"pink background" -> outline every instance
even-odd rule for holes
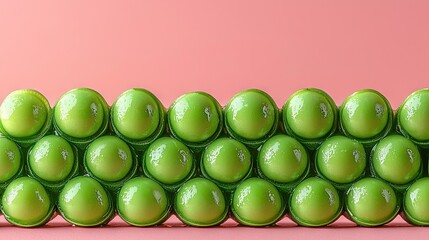
[[[209,92],[224,105],[235,93],[248,88],[260,88],[270,94],[281,108],[290,94],[303,87],[316,87],[327,91],[339,105],[353,91],[372,87],[384,94],[395,109],[411,92],[429,85],[429,1],[363,0],[356,1],[338,0],[252,1],[246,0],[184,1],[89,1],[85,0],[65,1],[0,1],[0,100],[15,89],[26,88],[37,89],[48,97],[52,105],[66,91],[76,87],[89,87],[101,92],[110,105],[121,92],[133,87],[144,87],[157,95],[166,107],[182,93],[196,90]],[[38,236],[45,239],[72,238],[84,238],[117,239],[125,234],[129,238],[155,237],[216,239],[237,237],[258,238],[262,236],[301,238],[313,236],[318,238],[379,239],[384,236],[390,239],[428,236],[429,228],[410,227],[400,220],[388,227],[373,229],[357,228],[346,221],[333,229],[329,228],[313,229],[291,227],[290,221],[276,228],[227,228],[204,229],[186,228],[180,226],[146,229],[130,228],[118,221],[107,227],[90,229],[73,228],[58,219],[45,228],[28,230],[12,227],[0,219],[0,235],[4,238]]]

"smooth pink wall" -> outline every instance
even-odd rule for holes
[[[429,87],[429,1],[362,0],[278,1],[221,0],[213,1],[145,1],[132,0],[118,1],[24,1],[0,1],[0,99],[4,98],[12,90],[20,88],[34,88],[45,94],[53,104],[66,91],[76,87],[91,87],[101,92],[111,104],[122,91],[132,87],[142,87],[154,92],[167,107],[176,97],[188,91],[202,90],[211,93],[224,105],[233,94],[248,88],[260,88],[271,94],[280,106],[285,102],[288,96],[298,89],[306,87],[318,87],[330,93],[338,104],[351,93],[362,88],[374,88],[381,91],[396,108],[405,97],[418,88]]]

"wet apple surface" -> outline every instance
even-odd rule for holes
[[[88,172],[96,178],[102,181],[113,182],[124,179],[130,172],[134,164],[134,157],[129,146],[121,139],[115,136],[103,136],[98,138],[88,145],[84,157],[84,165]]]
[[[356,140],[348,138],[344,136],[333,136],[324,141],[316,153],[316,167],[321,176],[335,183],[342,184],[350,183],[362,176],[367,165],[366,153],[363,145]]]
[[[92,178],[85,176],[79,176],[70,180],[61,191],[58,198],[58,209],[63,217],[69,222],[78,226],[97,226],[106,223],[113,215],[113,209],[112,201],[108,194],[101,184]]]
[[[2,197],[2,212],[6,219],[12,224],[23,227],[31,227],[44,225],[45,223],[49,221],[54,212],[54,203],[44,187],[37,180],[27,177],[22,177],[14,180],[8,185]]]
[[[69,143],[61,137],[53,135],[48,135],[39,140],[31,149],[29,152],[28,161],[28,167],[34,176],[49,182],[59,182],[64,180],[70,175],[77,160],[75,156],[75,152]]]
[[[371,161],[375,174],[381,178],[391,183],[400,185],[408,183],[412,181],[418,176],[422,169],[421,156],[418,148],[413,142],[401,135],[389,135],[378,143],[374,148],[371,155]]]
[[[192,153],[186,145],[176,139],[168,137],[162,137],[152,143],[145,152],[143,159],[143,169],[148,176],[165,185],[169,185],[173,186],[181,183],[189,178],[192,174],[195,168],[195,161]]]
[[[0,128],[3,133],[13,139],[22,139],[34,137],[45,134],[50,126],[51,112],[50,106],[48,100],[40,93],[34,90],[29,89],[15,90],[7,96],[3,101],[0,107]]]
[[[318,139],[326,136],[336,128],[337,108],[331,97],[326,93],[319,89],[311,89],[303,89],[296,92],[291,96],[289,98],[283,107],[283,122],[290,135],[294,135],[300,138],[307,139]]]
[[[390,185],[383,181],[375,178],[364,178],[353,184],[346,194],[346,209],[349,216],[356,224],[363,226],[379,226],[390,222],[397,214],[400,206],[397,200],[396,194]]]
[[[258,178],[250,178],[241,183],[236,189],[233,194],[231,207],[232,209],[232,213],[239,223],[250,226],[266,226],[271,225],[278,221],[283,215],[285,208],[285,203],[280,193],[274,185],[265,180]]]
[[[303,181],[297,186],[295,188],[289,200],[290,213],[295,222],[303,226],[315,227],[328,225],[334,221],[341,215],[342,209],[342,202],[336,189],[328,181],[315,177],[310,177]]]
[[[226,127],[231,136],[242,141],[250,142],[264,139],[272,135],[278,124],[278,109],[273,99],[266,93],[255,89],[251,89],[239,93],[232,97],[225,108],[225,121]]]
[[[429,88],[424,88],[426,89],[421,89],[414,92],[406,98],[399,108],[397,112],[398,125],[400,129],[400,131],[409,136],[416,141],[424,144],[429,142],[429,125],[427,124],[429,121]]]
[[[11,140],[5,137],[0,137],[0,185],[12,179],[19,171],[22,166],[22,157],[21,152],[17,144]]]
[[[111,108],[111,120],[113,128],[117,131],[118,135],[122,136],[127,139],[136,140],[143,140],[151,137],[158,132],[162,130],[164,119],[164,110],[162,105],[158,99],[153,94],[146,90],[142,89],[131,89],[122,93],[113,104]]]
[[[174,203],[174,208],[179,218],[185,223],[192,226],[213,226],[218,225],[226,219],[228,211],[228,206],[223,193],[215,183],[203,178],[194,178],[183,184],[183,186],[177,191]]]
[[[85,88],[79,88],[68,91],[60,97],[54,108],[54,126],[59,133],[65,137],[80,139],[90,138],[104,130],[106,128],[108,121],[108,108],[107,104],[102,96],[94,90]]]
[[[355,138],[368,140],[369,139],[377,138],[377,136],[385,134],[390,130],[392,118],[392,110],[390,104],[382,94],[374,90],[367,89],[369,90],[360,90],[347,97],[340,107],[339,111],[340,115],[340,123],[342,129],[345,134]]]
[[[119,216],[128,223],[135,226],[153,226],[161,223],[169,216],[170,210],[170,203],[169,198],[162,186],[149,178],[141,177],[136,177],[124,183],[117,196],[117,208]]]
[[[220,106],[216,99],[215,99],[209,94],[201,92],[192,92],[183,95],[176,99],[169,109],[168,114],[169,125],[172,135],[185,142],[194,143],[203,143],[211,139],[212,141],[219,134],[222,127],[222,111]]]
[[[210,178],[221,183],[228,184],[236,183],[244,178],[251,171],[252,161],[250,151],[243,144],[236,140],[228,138],[218,138],[206,148],[202,156],[201,168],[206,174]]]
[[[427,204],[429,200],[429,177],[425,177],[418,180],[411,185],[407,190],[404,195],[403,200],[403,205],[404,213],[406,220],[413,224],[418,225],[425,226],[429,225],[429,205]]]
[[[262,145],[257,158],[257,167],[261,174],[272,181],[280,183],[290,183],[298,180],[305,174],[309,164],[309,157],[304,146],[295,139],[286,135],[275,135],[269,139]]]

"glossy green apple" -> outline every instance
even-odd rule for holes
[[[429,224],[429,178],[425,177],[420,179],[415,182],[409,187],[405,193],[403,200],[403,208],[406,220],[413,224],[417,225],[421,225],[428,226]]]
[[[19,171],[22,165],[21,153],[16,143],[3,136],[0,136],[0,184],[4,183],[8,181],[14,177]]]
[[[42,134],[50,127],[50,108],[48,100],[40,93],[34,90],[26,89],[18,90],[12,92],[5,98],[0,107],[0,123],[3,133],[13,138],[27,138],[35,135]]]
[[[226,219],[228,211],[228,205],[222,192],[216,184],[205,178],[193,178],[182,185],[176,195],[174,202],[174,208],[177,215],[181,221],[188,225],[193,226],[205,227],[218,225]]]
[[[146,90],[133,88],[122,93],[115,101],[111,108],[111,119],[113,128],[121,135],[128,139],[139,140],[149,138],[163,125],[164,110],[159,100],[153,94]]]
[[[146,174],[150,177],[158,181],[162,184],[173,185],[183,182],[191,176],[195,168],[194,158],[191,151],[181,142],[175,139],[167,137],[162,137],[153,142],[144,153],[143,162],[143,167]]]
[[[391,120],[391,106],[385,97],[380,93],[374,90],[367,89],[365,90],[358,91],[347,97],[340,107],[340,120],[343,131],[353,137],[361,139],[368,139],[373,138],[389,130],[389,123]]]
[[[348,138],[344,136],[338,135],[329,138],[323,142],[317,151],[316,156],[316,167],[318,172],[327,179],[333,182],[341,184],[347,184],[353,182],[362,175],[366,168],[367,162],[364,146],[356,140]]]
[[[98,138],[89,144],[85,152],[84,161],[85,167],[89,173],[98,179],[109,182],[115,182],[124,179],[130,172],[134,164],[133,156],[130,147],[121,139],[115,136],[110,136],[106,135]]]
[[[278,109],[273,99],[266,93],[262,91],[254,89],[250,89],[239,93],[232,97],[225,108],[225,121],[228,132],[235,138],[246,141],[251,141],[264,139],[273,134],[277,127],[278,121]]]
[[[409,96],[405,100],[401,105],[397,112],[397,118],[400,129],[402,132],[410,136],[414,139],[420,142],[428,142],[429,140],[429,88],[424,88],[426,89],[421,89],[414,92]]]
[[[223,183],[229,184],[238,182],[246,176],[251,169],[251,155],[248,149],[241,143],[236,140],[229,138],[219,138],[206,147],[202,157],[202,167],[207,176],[213,180]]]
[[[69,91],[60,97],[54,108],[54,125],[58,131],[62,134],[73,138],[82,139],[93,137],[93,136],[106,128],[108,117],[108,108],[107,104],[102,96],[94,90],[85,88],[78,88]]]
[[[140,177],[136,177],[126,182],[119,191],[117,198],[117,208],[119,216],[126,222],[134,226],[151,226],[156,225],[164,221],[169,216],[170,210],[170,205],[168,197],[164,189],[156,182],[148,178]]]
[[[300,143],[295,139],[286,135],[276,135],[267,140],[262,146],[259,152],[258,159],[257,158],[258,169],[263,175],[269,179],[279,183],[290,183],[296,181],[303,176],[308,168],[309,158],[306,150],[301,143]]]
[[[219,134],[222,127],[222,112],[219,103],[209,94],[202,92],[191,92],[181,96],[177,99],[174,102],[170,107],[168,113],[169,126],[171,131],[174,136],[186,142],[197,143],[204,142],[213,138]]]
[[[33,227],[42,225],[49,221],[53,214],[54,205],[44,187],[37,180],[27,177],[22,177],[14,180],[8,185],[2,197],[2,211],[7,221],[15,225],[23,227]]]
[[[231,204],[232,212],[240,224],[251,226],[267,226],[275,223],[282,217],[285,209],[285,204],[279,192],[276,187],[267,181],[259,178],[250,178],[241,183],[236,189],[233,194],[232,205]]]
[[[60,193],[58,199],[58,208],[62,216],[69,222],[78,226],[97,226],[103,224],[110,219],[113,213],[113,209],[111,200],[104,188],[95,179],[85,176],[79,176],[72,179],[68,182],[66,184]]]
[[[314,227],[327,225],[335,221],[341,214],[342,210],[342,206],[338,192],[328,181],[315,177],[311,177],[301,182],[294,190],[289,200],[290,213],[293,220],[300,225]]]
[[[337,109],[334,102],[328,94],[319,89],[307,88],[308,89],[303,89],[296,92],[291,96],[289,98],[283,107],[283,119],[285,126],[289,133],[303,139],[314,139],[321,138],[329,134],[336,126],[336,119]]]
[[[379,226],[389,222],[395,218],[399,210],[399,206],[395,192],[389,184],[381,180],[373,178],[365,178],[354,183],[348,191],[346,197],[346,203],[347,213],[354,222],[362,226]]]
[[[31,149],[28,156],[28,167],[34,175],[43,180],[50,182],[59,182],[65,180],[71,173],[76,160],[74,150],[68,142],[59,136],[52,135],[48,135],[39,140]]]
[[[421,157],[418,149],[412,141],[400,135],[389,135],[380,141],[374,148],[371,155],[371,160],[372,166],[376,175],[389,182],[395,184],[407,184],[416,178],[420,172],[422,163]]]

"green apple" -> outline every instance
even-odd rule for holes
[[[40,93],[34,90],[26,89],[18,90],[12,92],[5,98],[0,107],[0,123],[3,133],[13,138],[24,138],[31,137],[38,134],[42,134],[51,126],[48,126],[50,117],[50,108],[48,100]]]
[[[110,136],[106,135],[98,138],[89,144],[85,152],[84,161],[84,165],[88,172],[101,181],[114,182],[124,179],[130,172],[134,163],[133,156],[130,147],[121,139],[115,136]]]
[[[400,185],[409,183],[415,179],[419,175],[422,165],[421,157],[417,146],[410,140],[400,135],[390,135],[381,140],[374,148],[371,155],[371,162],[375,173],[383,179],[391,183]]]
[[[360,177],[364,172],[367,165],[366,153],[363,145],[356,140],[344,136],[338,135],[339,136],[334,136],[327,139],[323,142],[317,151],[316,156],[316,168],[320,175],[333,182],[340,184],[347,184],[351,183]]]
[[[48,135],[39,140],[31,149],[29,152],[28,161],[28,167],[34,175],[43,180],[50,182],[59,182],[65,180],[71,173],[76,160],[75,154],[73,149],[69,143],[61,137],[53,135]]]
[[[108,119],[108,106],[104,99],[100,94],[93,90],[85,88],[78,88],[69,91],[60,97],[54,108],[54,125],[59,132],[70,137],[80,139],[90,138],[104,129],[107,124]]]
[[[198,143],[207,141],[214,138],[219,134],[222,127],[222,113],[221,108],[217,100],[207,93],[201,92],[191,92],[181,96],[177,99],[174,102],[170,107],[168,113],[168,121],[171,132],[176,137],[186,142]]]
[[[14,177],[19,171],[22,165],[22,159],[20,150],[15,142],[5,137],[0,136],[0,184],[4,183],[8,181]]]
[[[284,202],[279,192],[276,187],[267,181],[259,178],[250,178],[241,183],[236,189],[233,194],[232,205],[231,204],[232,212],[240,224],[251,226],[267,226],[276,223],[283,215],[285,208]]]
[[[291,96],[289,98],[283,107],[283,120],[286,128],[291,135],[295,135],[300,138],[307,139],[315,139],[324,137],[330,133],[336,127],[336,118],[337,110],[333,101],[329,95],[320,89],[308,88],[307,89],[303,89],[296,92]]]
[[[250,172],[252,163],[251,155],[248,149],[243,144],[236,140],[229,138],[219,138],[207,146],[202,156],[202,166],[201,166],[208,177],[218,182],[228,184],[236,183],[244,178]]]
[[[174,202],[174,208],[177,215],[181,221],[188,225],[201,227],[214,226],[219,224],[226,220],[228,211],[228,205],[222,192],[216,184],[205,178],[193,178],[182,185],[176,194]]]
[[[342,206],[338,192],[328,181],[316,177],[312,177],[306,179],[296,186],[289,200],[290,213],[293,220],[299,225],[312,227],[325,226],[335,221],[341,214],[342,210]]]
[[[298,180],[305,174],[309,164],[309,157],[306,150],[301,143],[300,143],[295,139],[286,135],[276,135],[267,140],[262,146],[259,152],[257,162],[259,171],[266,177],[269,179],[279,183],[290,183]]]
[[[397,114],[397,118],[399,126],[402,131],[410,136],[414,139],[420,142],[429,142],[429,88],[425,88],[416,91],[406,98],[398,110]]]
[[[117,208],[119,216],[126,222],[134,226],[153,226],[161,223],[169,216],[170,210],[170,205],[168,197],[164,189],[157,183],[149,178],[141,177],[136,177],[126,182],[121,188],[117,196]]]
[[[54,212],[54,204],[44,187],[35,179],[27,177],[22,177],[14,180],[8,185],[2,197],[2,212],[8,222],[21,227],[30,227],[41,226],[50,220]]]
[[[58,208],[62,216],[69,222],[78,226],[98,226],[103,224],[111,218],[113,214],[113,209],[111,200],[106,191],[99,182],[92,178],[85,176],[79,176],[69,180],[61,191],[58,198]]]
[[[351,186],[346,195],[346,206],[349,217],[357,224],[363,226],[379,226],[389,222],[395,218],[399,210],[399,204],[395,193],[391,186],[384,181],[374,178],[365,178],[358,181]]]
[[[391,119],[391,107],[389,103],[382,94],[374,90],[364,90],[358,91],[347,97],[340,107],[340,120],[343,131],[353,137],[361,139],[368,139],[373,138],[380,134],[387,131],[388,124]]]
[[[192,152],[181,142],[173,138],[167,137],[163,137],[154,141],[147,149],[144,154],[143,161],[143,168],[146,174],[150,177],[165,185],[175,185],[180,183],[191,177],[192,174],[195,168],[194,158]]]
[[[146,90],[133,88],[122,93],[115,101],[111,108],[111,116],[112,126],[116,129],[118,133],[126,138],[137,140],[146,139],[152,136],[162,125],[164,110],[160,102],[153,94]]]
[[[247,140],[247,141],[258,140],[268,137],[272,134],[277,127],[278,119],[278,109],[273,99],[266,93],[262,91],[254,89],[250,89],[239,93],[232,97],[225,108],[225,121],[228,132],[235,138]]]

